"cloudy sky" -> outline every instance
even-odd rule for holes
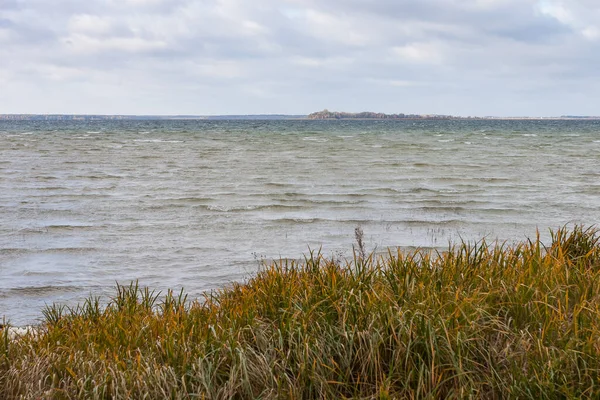
[[[600,0],[51,0],[0,0],[0,113],[193,114],[249,114],[272,113],[302,114],[327,108],[331,110],[512,116],[523,115],[550,116],[567,114],[600,115]]]

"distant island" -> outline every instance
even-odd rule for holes
[[[402,113],[394,114],[390,114],[371,112],[361,112],[355,113],[331,111],[325,110],[309,114],[306,119],[315,120],[380,120],[404,120],[408,119],[435,120],[539,120],[543,119],[548,120],[599,120],[600,116],[580,116],[566,115],[558,117],[531,117],[527,116],[515,117],[501,117],[487,116],[483,117],[442,115],[434,114],[406,114]]]
[[[326,110],[309,114],[307,118],[312,120],[349,119],[452,119],[457,117],[446,115],[430,115],[408,114],[401,113],[397,114],[390,114],[370,112],[349,113],[347,112],[337,112]]]
[[[209,115],[205,116],[199,115],[119,115],[69,114],[0,114],[0,121],[119,121],[136,120],[140,121],[147,120],[272,120],[600,120],[600,116],[587,116],[565,115],[558,117],[530,117],[526,116],[516,117],[503,117],[487,116],[483,117],[442,115],[434,114],[406,114],[402,113],[390,114],[371,112],[360,112],[356,113],[332,111],[325,110],[305,115],[269,114],[249,115]]]

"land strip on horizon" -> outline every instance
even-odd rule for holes
[[[0,121],[93,121],[116,120],[600,120],[600,116],[577,116],[573,115],[551,116],[461,116],[430,114],[391,114],[368,112],[353,113],[343,112],[331,112],[326,110],[305,115],[301,114],[294,115],[284,114],[259,114],[237,115],[120,115],[86,114],[0,114]]]

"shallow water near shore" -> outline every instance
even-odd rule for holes
[[[600,222],[600,121],[101,121],[97,122],[0,122],[0,317],[5,316],[14,326],[39,322],[43,305],[58,302],[73,305],[90,294],[104,296],[113,294],[115,283],[134,280],[160,290],[184,288],[191,296],[249,277],[264,260],[283,258],[299,259],[311,248],[336,257],[350,257],[356,226],[362,226],[368,248],[380,251],[390,246],[447,248],[449,241],[488,239],[513,242],[539,233],[548,239],[548,228],[577,223],[592,225]]]

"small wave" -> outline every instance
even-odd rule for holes
[[[325,138],[318,138],[308,137],[304,137],[303,140],[306,141],[312,141],[320,143],[328,142],[329,140]]]
[[[295,192],[285,192],[280,194],[283,196],[288,197],[295,197],[304,196],[304,194],[303,193]]]
[[[0,254],[4,255],[19,254],[29,251],[28,249],[22,248],[0,248]]]
[[[14,248],[4,248],[0,249],[0,254],[5,255],[20,254],[18,255],[37,254],[66,254],[76,254],[80,253],[95,252],[99,249],[92,247],[62,247],[41,249],[33,248],[20,248],[16,247]],[[51,271],[47,273],[54,273]]]
[[[98,249],[94,247],[59,247],[55,248],[50,248],[42,250],[41,251],[41,252],[46,253],[62,253],[60,254],[69,253],[82,253],[93,252],[98,251]],[[39,251],[34,251],[37,252]]]
[[[411,219],[413,220],[397,221],[399,224],[403,224],[414,227],[428,227],[437,225],[450,226],[464,226],[464,224],[471,221],[454,219],[443,220],[439,220],[415,219]]]
[[[305,201],[308,196],[312,198],[329,197],[337,197],[364,198],[373,195],[373,193],[370,193],[371,189],[360,189],[361,193],[353,192],[313,192],[309,194],[290,192],[282,194],[288,197],[302,197],[297,201]],[[288,199],[288,201],[294,201],[297,199]]]
[[[301,201],[309,204],[335,206],[350,206],[367,203],[366,201],[362,200],[329,200],[309,199],[306,199]]]
[[[230,212],[244,212],[249,211],[274,210],[283,210],[287,211],[304,209],[305,207],[298,205],[291,205],[273,204],[268,205],[258,205],[236,206],[209,205],[204,207],[209,211]]]
[[[269,187],[281,188],[284,187],[291,186],[292,184],[285,183],[279,182],[267,182],[269,183],[265,183],[264,186]]]
[[[286,224],[301,224],[324,223],[329,223],[334,222],[338,223],[359,224],[364,224],[374,222],[370,219],[338,219],[320,218],[317,217],[313,218],[274,218],[272,219],[268,218],[267,220],[274,222]],[[376,221],[379,222],[392,222],[390,221]]]
[[[60,186],[47,186],[43,187],[36,187],[36,190],[47,191],[64,190],[68,190],[68,188]]]
[[[51,224],[53,225],[48,225],[43,228],[43,229],[52,230],[74,230],[89,229],[93,229],[97,228],[97,227],[93,225],[89,225],[67,224]]]
[[[153,143],[182,143],[184,142],[179,140],[175,140],[155,139],[134,139],[134,142]]]
[[[528,137],[536,137],[539,135],[535,134],[524,134],[521,136]]]
[[[514,179],[502,177],[482,177],[480,178],[470,178],[470,179],[479,181],[488,182],[502,182],[511,181]]]
[[[442,212],[459,213],[463,212],[470,211],[469,209],[461,206],[425,206],[421,207],[418,207],[417,210],[428,212]]]
[[[172,201],[188,203],[196,203],[209,201],[213,201],[217,200],[213,197],[195,197],[191,196],[193,197],[187,197],[171,198],[159,199],[162,201],[168,202]]]
[[[451,199],[440,199],[436,198],[428,199],[422,199],[416,198],[411,200],[409,199],[403,201],[403,203],[408,204],[412,204],[428,206],[458,206],[456,205],[465,206],[472,205],[487,204],[488,202],[484,202],[476,200],[471,200]]]
[[[390,194],[394,195],[401,194],[418,194],[427,193],[438,194],[442,192],[441,190],[432,189],[428,188],[421,187],[413,188],[399,189],[380,187],[382,188],[364,189],[360,191],[366,194],[362,195],[367,196],[377,194]]]
[[[43,226],[37,227],[23,228],[16,231],[20,234],[32,234],[47,233],[51,231],[62,231],[85,230],[89,230],[98,228],[97,226],[91,225],[81,225],[73,224],[75,225],[67,224],[51,224]]]
[[[379,219],[375,220],[366,218],[365,219],[357,218],[350,219],[336,218],[322,218],[316,217],[312,218],[307,217],[303,218],[277,218],[271,219],[267,218],[267,220],[274,222],[286,224],[303,224],[326,223],[342,223],[352,225],[373,224],[371,223],[382,224],[391,224],[417,226],[443,225],[445,226],[464,225],[466,221],[462,219],[421,219],[399,220],[391,220]]]
[[[434,205],[430,206],[416,207],[415,210],[431,213],[431,212],[460,214],[465,213],[475,212],[479,213],[496,214],[506,214],[512,212],[522,212],[522,209],[510,208],[494,208],[490,207],[482,206],[481,205],[486,203],[471,202],[474,203],[472,207],[468,207],[467,205],[447,206],[442,205],[436,206]],[[480,206],[477,206],[478,203]]]
[[[49,285],[47,286],[31,286],[17,287],[8,289],[8,291],[13,293],[17,296],[39,296],[46,295],[59,292],[74,292],[81,291],[82,288],[77,286],[59,286]]]
[[[123,177],[116,175],[112,175],[108,174],[104,175],[105,174],[99,175],[95,175],[91,174],[93,175],[75,175],[74,178],[83,179],[89,179],[93,180],[102,179],[120,179]]]

